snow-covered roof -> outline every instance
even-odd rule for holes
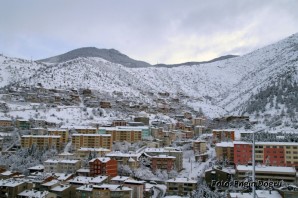
[[[232,142],[219,142],[221,143],[216,143],[216,147],[234,147],[234,143]]]
[[[111,191],[131,191],[132,189],[128,187],[122,186],[115,184],[104,184],[100,185],[94,185],[93,188],[107,188]]]
[[[56,128],[50,128],[46,129],[50,132],[53,131],[57,131],[66,132],[67,130],[68,129]]]
[[[79,169],[75,172],[80,173],[89,173],[90,171],[90,169],[85,168],[87,169],[82,168],[80,169]]]
[[[93,189],[93,185],[83,185],[75,189],[82,191],[87,191],[92,192]]]
[[[156,156],[150,156],[153,158],[160,158],[164,159],[165,158],[170,159],[174,159],[177,157],[173,156],[163,155],[158,155]]]
[[[282,196],[277,192],[279,191],[270,191],[272,192],[265,190],[256,190],[257,197],[260,198],[266,198],[270,197],[271,198],[282,198]],[[230,193],[231,198],[252,198],[252,193]]]
[[[61,181],[57,180],[53,179],[55,180],[52,180],[48,182],[41,184],[44,186],[48,186],[49,187],[59,183]]]
[[[46,197],[46,195],[50,194],[49,193],[48,191],[44,191],[30,190],[26,190],[18,194],[18,196],[25,197],[35,198]]]
[[[296,172],[295,168],[291,167],[274,166],[255,166],[255,171],[258,172],[272,172],[287,173],[291,173],[296,174]],[[241,165],[237,165],[236,168],[237,171],[252,171],[252,166]]]
[[[257,141],[259,142],[255,142],[255,145],[270,145],[274,146],[272,145],[288,146],[298,146],[298,142],[261,142]],[[237,141],[232,142],[235,144],[247,144],[251,145],[252,144],[251,142]]]
[[[95,158],[90,160],[89,162],[93,162],[98,159],[100,161],[103,163],[105,163],[111,160],[111,158],[107,157],[98,157],[100,158]]]
[[[0,186],[11,187],[15,187],[24,183],[26,181],[21,180],[10,179],[6,180],[0,180]]]
[[[53,176],[55,176],[57,180],[62,181],[63,181],[67,180],[73,176],[73,174],[58,173],[53,173]]]
[[[12,119],[11,118],[1,117],[0,116],[0,121],[12,121]]]
[[[90,136],[88,137],[92,136],[96,137],[101,136],[111,137],[111,134],[72,134],[72,136]]]
[[[132,184],[143,184],[147,182],[140,180],[138,180],[128,179],[123,182],[126,183],[129,184],[127,183]]]
[[[61,136],[53,135],[24,135],[21,137],[25,137],[40,138],[49,138],[47,137],[56,138],[61,138]]]
[[[58,192],[64,191],[66,189],[72,186],[68,185],[64,185],[66,184],[62,185],[59,185],[55,187],[51,188],[51,191]]]
[[[7,176],[8,176],[14,173],[10,171],[5,171],[1,173],[0,174],[0,175]]]
[[[183,151],[178,151],[174,149],[176,148],[171,149],[163,148],[146,148],[144,152],[158,152],[162,153],[167,152],[181,152]]]
[[[73,183],[78,184],[76,183],[83,184],[90,184],[88,183],[97,184],[102,183],[104,181],[108,178],[108,176],[104,176],[90,177],[80,176],[78,176],[69,181],[69,183]]]
[[[42,165],[39,165],[35,166],[28,168],[28,170],[43,170],[44,168],[44,166]]]
[[[122,176],[118,176],[114,177],[110,180],[113,181],[124,181],[130,179],[130,177]]]
[[[170,179],[165,182],[178,183],[197,183],[197,181],[192,179],[186,178],[172,178],[174,179]]]
[[[114,151],[116,152],[107,153],[106,156],[109,157],[125,157],[129,158],[131,157],[135,157],[137,158],[141,156],[142,155],[141,151],[140,153],[128,152],[130,153],[123,153],[119,151]]]
[[[77,150],[78,151],[93,151],[98,152],[103,151],[110,152],[110,149],[102,148],[90,148],[82,147]]]

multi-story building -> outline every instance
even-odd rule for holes
[[[112,184],[104,184],[99,186],[97,185],[93,185],[92,188],[92,196],[90,197],[103,198],[133,198],[132,189],[125,186],[118,185]]]
[[[31,131],[31,135],[47,135],[48,133],[47,134],[47,129],[43,128],[31,128],[30,131]]]
[[[175,158],[174,169],[178,171],[179,171],[183,169],[183,153],[184,152],[175,150],[175,148],[170,147],[167,147],[163,148],[147,148],[143,151],[147,154],[151,156],[161,155],[165,155],[177,157]]]
[[[83,134],[96,134],[97,129],[95,127],[85,126],[76,126],[72,128],[76,133]]]
[[[190,196],[192,192],[193,191],[197,189],[197,181],[192,179],[186,178],[175,178],[166,181],[167,189],[167,195],[171,195],[186,196]]]
[[[198,137],[205,133],[206,129],[206,127],[204,126],[198,125],[194,127],[194,133],[195,137]]]
[[[81,161],[79,160],[55,160],[49,159],[45,161],[44,162],[44,171],[47,172],[52,173],[50,172],[65,173],[74,173],[79,169],[81,168]]]
[[[196,117],[198,118],[193,118],[192,121],[192,125],[195,126],[205,126],[206,119],[203,117]]]
[[[16,122],[16,127],[23,130],[27,130],[31,128],[31,126],[29,120],[21,119],[17,119]]]
[[[255,142],[255,159],[256,163],[264,164],[274,166],[294,166],[298,168],[298,142]],[[246,142],[234,141],[234,162],[236,165],[241,164],[251,164],[252,158],[252,143]]]
[[[91,154],[93,156],[102,157],[106,155],[106,154],[111,152],[111,150],[110,149],[102,148],[87,148],[81,147],[83,148],[79,148],[76,152],[76,155],[77,157],[82,159],[86,158]]]
[[[222,167],[220,166],[213,166],[212,168],[205,170],[205,180],[208,186],[213,190],[215,190],[215,186],[213,185],[212,181],[225,182],[229,182],[235,175],[235,169]],[[227,186],[221,186],[217,188],[226,189],[229,187]]]
[[[102,134],[110,134],[112,137],[112,141],[122,141],[133,142],[137,142],[142,140],[142,129],[138,127],[102,127],[100,128],[99,129],[99,133]]]
[[[213,142],[218,143],[224,141],[234,141],[235,139],[235,132],[234,130],[222,129],[216,129],[215,131],[215,128],[212,132],[213,136]]]
[[[222,161],[228,161],[230,163],[234,163],[234,143],[232,142],[223,142],[219,143],[216,143],[215,150],[216,152],[216,156],[217,160]]]
[[[207,142],[202,140],[197,140],[193,142],[193,146],[194,154],[199,154],[206,153],[207,149]]]
[[[68,142],[69,134],[68,129],[62,129],[56,128],[58,129],[53,128],[49,128],[48,130],[48,134],[51,135],[56,135],[61,136],[62,140],[63,144],[64,143]]]
[[[38,148],[47,148],[54,147],[59,150],[60,149],[61,149],[62,144],[62,140],[61,136],[57,136],[41,135],[23,135],[21,138],[21,146],[25,148],[29,148],[33,145],[35,144]]]
[[[109,134],[73,134],[72,137],[72,144],[76,150],[83,147],[86,148],[102,148],[111,149],[112,145],[112,136]]]
[[[141,152],[139,153],[131,152],[127,153],[123,153],[119,151],[115,151],[115,152],[108,153],[107,152],[106,157],[111,157],[109,158],[117,160],[118,164],[119,167],[127,165],[131,168],[135,168],[139,166],[139,159],[142,154]]]
[[[126,120],[122,120],[118,119],[119,120],[114,120],[112,121],[112,125],[113,127],[120,126],[126,126],[127,125],[127,121]]]
[[[156,172],[157,169],[163,170],[167,170],[165,171],[169,172],[174,169],[175,166],[174,165],[176,157],[172,156],[164,155],[159,155],[155,156],[151,156],[151,168],[153,172]]]
[[[183,131],[181,132],[185,134],[185,139],[192,139],[194,136],[194,131],[184,131],[186,130]]]
[[[96,158],[89,161],[90,173],[91,176],[104,175],[110,176],[113,177],[117,176],[117,161],[108,157],[99,157],[101,158]]]
[[[31,127],[38,128],[44,128],[46,123],[46,121],[41,119],[33,119],[29,121],[31,122],[30,123]]]
[[[256,180],[260,180],[269,181],[267,180],[274,181],[283,181],[289,183],[296,184],[296,169],[292,167],[272,166],[257,165],[255,168],[255,172]],[[241,165],[237,165],[236,167],[236,171],[237,179],[239,180],[243,180],[248,177],[252,174],[253,168],[252,166]]]
[[[11,127],[13,124],[11,119],[7,118],[0,118],[0,127]]]

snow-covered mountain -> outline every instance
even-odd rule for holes
[[[45,61],[55,63],[46,65],[42,63],[4,57],[0,57],[1,70],[7,72],[3,75],[1,71],[2,82],[1,86],[17,81],[24,85],[35,85],[38,83],[47,88],[88,88],[95,89],[105,94],[111,94],[116,91],[137,98],[141,98],[151,100],[147,93],[169,92],[173,97],[186,96],[181,102],[184,104],[197,110],[201,107],[203,111],[212,117],[227,114],[241,114],[247,112],[247,107],[257,94],[273,84],[277,84],[285,76],[292,79],[293,83],[297,81],[298,55],[298,33],[291,36],[278,42],[247,54],[240,57],[235,57],[214,62],[191,65],[185,65],[173,67],[159,67],[155,66],[145,67],[128,67],[125,63],[120,64],[111,59],[97,56],[93,57],[82,55],[66,56],[47,59]]]

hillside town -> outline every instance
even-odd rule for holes
[[[259,123],[248,116],[229,116],[212,119],[204,116],[203,112],[193,112],[185,110],[153,109],[149,106],[126,107],[131,116],[110,119],[108,123],[103,124],[90,119],[90,123],[55,122],[35,116],[29,119],[10,115],[12,103],[30,104],[34,110],[53,108],[71,107],[75,105],[81,105],[86,108],[103,109],[118,109],[121,106],[111,99],[102,101],[94,96],[92,91],[88,89],[79,91],[61,90],[47,90],[40,87],[30,93],[23,88],[12,90],[2,89],[1,99],[0,140],[0,197],[21,198],[33,197],[54,198],[93,197],[110,198],[193,197],[228,197],[232,198],[251,197],[254,190],[258,197],[273,197],[279,198],[298,197],[298,138],[295,133],[279,132],[265,129],[256,131],[253,127]],[[161,101],[167,101],[172,100],[168,93],[159,93],[156,97]],[[254,188],[252,182],[257,182]],[[160,115],[167,116],[166,120]]]

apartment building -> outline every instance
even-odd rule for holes
[[[186,178],[172,178],[174,179],[167,180],[166,183],[167,187],[167,191],[166,195],[171,195],[186,196],[190,196],[192,192],[193,191],[197,189],[197,181],[192,179]]]
[[[21,138],[21,146],[24,148],[29,148],[33,145],[35,144],[38,148],[47,148],[54,147],[59,150],[61,149],[62,145],[62,137],[60,136],[39,135],[23,135]]]
[[[256,163],[264,164],[274,166],[286,166],[290,167],[294,166],[298,168],[298,142],[255,142],[255,159]],[[235,141],[234,144],[234,163],[237,165],[246,164],[250,164],[252,160],[252,143],[247,142]]]
[[[12,120],[8,118],[0,118],[0,127],[11,127],[13,124]]]
[[[69,136],[69,132],[68,129],[53,128],[49,128],[48,130],[48,134],[51,135],[56,135],[61,136],[62,140],[63,143],[67,143],[68,141]]]
[[[202,140],[197,140],[193,142],[193,146],[194,154],[199,154],[206,153],[207,149],[207,142]]]
[[[72,137],[72,144],[76,150],[77,150],[83,147],[86,148],[103,148],[110,149],[111,151],[112,145],[112,136],[109,134],[73,134]]]
[[[164,170],[166,170],[168,172],[175,169],[175,165],[174,167],[176,157],[172,156],[164,155],[160,154],[162,155],[152,156],[151,157],[151,168],[153,172],[156,172],[157,169]]]
[[[141,128],[133,127],[104,127],[106,128],[101,127],[100,129],[99,127],[99,133],[102,134],[110,134],[112,138],[112,142],[117,141],[137,142],[142,140],[142,130]]]
[[[126,126],[127,125],[127,121],[126,120],[122,120],[118,119],[119,120],[114,120],[112,121],[112,125],[113,127],[120,126]]]
[[[206,122],[206,119],[203,117],[196,117],[198,118],[193,118],[192,121],[192,125],[195,126],[204,126]]]
[[[215,149],[216,153],[216,157],[218,161],[227,161],[231,163],[234,163],[234,143],[232,142],[222,142],[220,143],[216,143]]]
[[[91,176],[104,175],[113,177],[117,176],[117,161],[108,157],[102,157],[98,158],[95,158],[89,161],[90,174]]]
[[[201,135],[206,133],[206,127],[204,126],[198,125],[194,127],[194,136],[197,137],[201,136]]]
[[[175,150],[175,148],[170,147],[167,147],[163,148],[146,148],[144,151],[146,154],[151,156],[162,155],[174,156],[175,158],[174,169],[178,171],[182,170],[183,168],[183,153],[184,152]]]
[[[222,129],[215,129],[212,131],[213,137],[213,141],[214,143],[218,143],[224,141],[234,141],[235,139],[235,132],[234,130]]]
[[[95,127],[85,126],[76,126],[72,128],[76,133],[81,134],[96,134],[97,130]]]
[[[81,161],[79,160],[55,160],[49,159],[45,161],[44,162],[44,172],[49,172],[49,173],[53,172],[60,173],[74,173],[79,169],[81,168]]]
[[[269,181],[267,180],[274,181],[282,181],[293,184],[296,184],[296,169],[292,167],[274,166],[256,165],[255,170],[256,180]],[[237,165],[236,168],[236,175],[238,180],[243,180],[252,174],[253,167],[251,166],[241,165]]]
[[[123,166],[127,165],[131,168],[135,168],[139,166],[139,159],[142,154],[141,152],[139,153],[130,152],[128,153],[123,153],[119,151],[115,151],[115,152],[108,153],[107,152],[106,157],[111,157],[109,158],[117,160],[118,166]]]
[[[23,180],[8,179],[6,180],[0,180],[0,197],[2,198],[6,197],[13,198],[17,197],[18,194],[25,190],[29,190],[33,188],[33,184],[31,183],[29,183]]]

